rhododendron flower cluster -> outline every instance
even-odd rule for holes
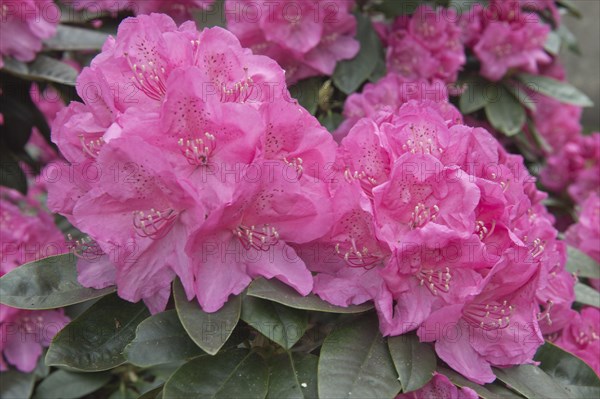
[[[384,40],[388,43],[386,62],[388,71],[396,73],[413,80],[424,79],[439,79],[445,82],[455,82],[459,71],[466,61],[466,57],[461,36],[461,29],[456,22],[459,18],[453,10],[440,8],[434,11],[430,6],[422,5],[417,8],[414,14],[409,17],[400,15],[384,33]]]
[[[333,74],[337,61],[351,59],[359,52],[359,43],[354,37],[356,33],[356,19],[350,12],[354,5],[354,0],[304,0],[284,1],[226,0],[225,4],[228,29],[238,37],[244,47],[251,48],[255,53],[267,55],[275,60],[285,69],[287,81],[291,84],[308,77]]]
[[[198,32],[191,21],[177,27],[169,17],[157,14],[124,20],[115,39],[108,39],[101,54],[82,72],[77,88],[85,103],[73,103],[58,115],[52,136],[70,165],[63,165],[63,178],[50,185],[49,205],[90,237],[76,251],[83,258],[78,266],[80,283],[97,288],[116,283],[120,297],[132,301],[143,299],[153,313],[164,309],[170,294],[170,282],[178,276],[189,299],[196,297],[204,310],[213,313],[225,303],[230,294],[239,294],[255,276],[276,277],[305,295],[312,290],[312,276],[289,244],[302,244],[321,237],[330,224],[331,206],[325,181],[327,164],[335,159],[335,142],[318,121],[289,97],[283,70],[272,60],[243,48],[234,35],[218,27]],[[130,102],[107,88],[114,86],[136,88]],[[85,93],[91,84],[98,84],[93,98]],[[91,262],[90,255],[106,254]]]
[[[541,329],[550,329],[555,315],[561,321],[573,301],[573,280],[564,269],[564,245],[557,241],[551,218],[541,203],[546,196],[535,188],[535,179],[526,171],[521,157],[508,154],[488,132],[481,128],[472,128],[440,111],[439,102],[410,100],[394,112],[381,112],[375,116],[359,120],[341,142],[336,162],[339,177],[330,186],[334,203],[334,224],[326,236],[313,245],[337,254],[337,260],[305,256],[309,266],[316,272],[314,292],[331,303],[343,306],[374,300],[383,335],[399,335],[416,329],[421,341],[434,342],[437,354],[453,368],[475,382],[486,383],[495,379],[490,366],[506,366],[531,362],[536,350],[543,342]],[[560,276],[550,280],[549,275]]]
[[[554,341],[557,345],[579,357],[592,367],[597,374],[600,375],[600,310],[593,307],[584,307],[581,311],[562,332],[562,334]]]
[[[191,18],[190,10],[195,9],[205,9],[211,6],[215,0],[70,0],[70,4],[77,10],[85,9],[91,12],[107,11],[115,13],[130,10],[136,15],[149,14],[155,12],[166,13],[178,21],[182,21]]]
[[[60,19],[60,13],[58,8],[52,0],[0,0],[0,38],[0,68],[4,66],[3,56],[13,57],[20,61],[28,62],[33,60],[38,52],[42,49],[42,41],[51,37],[55,34],[57,25]]]
[[[60,231],[54,226],[51,215],[44,211],[36,201],[13,190],[2,187],[0,191],[0,277],[21,265],[28,262],[38,260],[43,257],[54,255],[63,251],[65,241]],[[33,311],[17,309],[0,304],[0,372],[8,369],[7,363],[24,372],[33,371],[42,352],[42,347],[47,347],[54,335],[69,321],[62,309]]]
[[[442,80],[410,79],[395,73],[390,73],[377,82],[366,84],[361,93],[355,93],[350,95],[345,102],[343,115],[345,119],[333,135],[340,141],[361,118],[374,117],[381,111],[395,112],[405,103],[410,100],[430,100],[439,104],[438,110],[443,114],[445,119],[453,120],[459,122],[463,119],[459,111],[448,102],[448,90],[446,85]]]
[[[474,5],[470,12],[462,16],[465,33],[466,45],[473,49],[475,54],[481,63],[481,75],[492,81],[498,81],[504,77],[509,70],[514,69],[537,74],[540,66],[551,62],[552,58],[545,52],[544,47],[550,30],[549,26],[543,23],[537,13],[523,8],[521,3],[517,0],[492,0],[489,5],[485,8],[478,4]]]

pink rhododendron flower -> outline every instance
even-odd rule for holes
[[[566,233],[566,242],[585,253],[597,262],[600,262],[600,195],[596,193],[592,193],[584,202],[579,205],[580,209],[577,223],[570,226]],[[600,280],[590,280],[593,286],[600,291]]]
[[[57,91],[51,87],[47,87],[44,91],[41,92],[37,84],[32,84],[31,89],[31,97],[34,103],[46,119],[49,126],[52,125],[57,113],[65,107],[65,105]],[[31,136],[27,144],[26,149],[33,159],[45,164],[56,159],[58,155],[55,150],[45,139],[36,126],[32,131]]]
[[[581,311],[563,331],[559,338],[555,342],[555,344],[579,357],[583,360],[600,376],[600,310],[592,307],[584,307]]]
[[[596,132],[588,136],[579,135],[569,142],[560,147],[557,152],[549,155],[547,159],[545,167],[541,170],[541,180],[543,184],[551,190],[557,192],[567,189],[568,193],[575,202],[579,204],[583,202],[593,193],[600,195],[600,133]]]
[[[20,61],[28,62],[33,60],[38,52],[42,49],[42,41],[51,37],[56,33],[56,26],[60,20],[60,11],[57,5],[51,0],[0,0],[0,38],[0,69],[4,65],[2,57],[6,56],[13,57]]]
[[[218,27],[197,32],[191,21],[177,27],[171,19],[159,13],[123,21],[116,39],[108,41],[103,50],[83,72],[78,82],[79,91],[98,79],[102,88],[131,82],[138,90],[132,103],[109,91],[100,91],[96,102],[74,103],[60,113],[54,125],[53,138],[70,164],[58,165],[63,177],[50,185],[49,205],[90,237],[83,243],[78,266],[80,283],[96,287],[116,284],[120,297],[132,301],[144,300],[153,313],[165,309],[172,279],[179,277],[190,300],[195,296],[205,311],[217,311],[232,294],[238,294],[257,276],[280,279],[304,295],[311,291],[312,276],[290,245],[316,240],[326,232],[331,219],[331,205],[326,185],[327,165],[333,163],[336,146],[330,134],[306,111],[289,98],[283,70],[274,61],[244,49],[232,34]],[[68,169],[76,176],[67,180]]]
[[[136,15],[140,15],[154,13],[164,13],[169,15],[177,21],[182,22],[188,19],[192,19],[191,11],[194,9],[208,9],[215,0],[69,0],[69,4],[78,10],[85,9],[92,12],[108,11],[114,13],[130,10]]]
[[[356,19],[350,12],[354,4],[354,0],[316,1],[300,0],[277,2],[246,0],[227,0],[225,4],[228,29],[239,38],[243,46],[251,48],[255,53],[267,55],[277,61],[285,70],[288,83],[292,84],[301,79],[322,75],[332,75],[338,61],[352,58],[359,52],[359,43],[354,37],[356,33]]]
[[[440,103],[440,108],[447,110],[445,117],[459,122],[462,118],[461,113],[448,103],[448,91],[444,82],[440,80],[410,79],[398,74],[390,73],[376,83],[370,83],[366,85],[361,93],[351,94],[346,100],[344,107],[344,117],[346,118],[334,134],[335,138],[339,141],[348,134],[350,130],[359,119],[366,117],[375,117],[379,111],[386,110],[393,112],[397,111],[403,104],[410,100],[421,100],[428,99]]]
[[[436,373],[431,380],[425,386],[418,390],[408,393],[404,393],[397,396],[396,399],[435,399],[439,398],[452,399],[475,399],[479,398],[478,394],[469,387],[458,388],[444,375]]]
[[[0,277],[23,264],[66,251],[64,238],[53,222],[51,215],[41,209],[40,204],[30,197],[26,197],[11,189],[0,187]],[[43,347],[47,347],[55,334],[69,321],[62,309],[55,310],[30,311],[13,308],[0,304],[0,372],[8,369],[7,362],[23,372],[30,372],[34,370]]]
[[[458,19],[453,9],[442,9],[434,10],[429,6],[423,5],[418,7],[413,15],[408,19],[402,16],[397,19],[391,28],[386,40],[388,44],[386,59],[388,71],[396,73],[413,80],[421,78],[426,79],[439,79],[445,82],[454,82],[460,69],[467,62],[461,38],[461,30],[456,23]]]
[[[462,25],[467,29],[473,26],[471,20],[481,24],[481,33],[475,37],[471,34],[467,34],[466,39],[481,62],[481,74],[486,78],[493,81],[498,81],[511,69],[516,69],[532,73],[538,73],[539,66],[551,62],[551,57],[543,50],[550,27],[542,23],[538,16],[535,12],[523,10],[518,0],[501,1],[493,0],[486,9],[478,6],[473,11],[480,14],[478,18],[471,14],[467,15],[469,22]]]
[[[521,158],[507,153],[493,136],[483,129],[465,126],[460,119],[447,118],[447,110],[431,100],[410,100],[402,106],[359,120],[341,142],[335,166],[338,175],[330,188],[335,202],[334,223],[327,235],[297,251],[316,275],[313,291],[328,302],[342,306],[373,300],[379,316],[380,328],[384,335],[396,335],[417,329],[421,340],[434,342],[439,356],[457,371],[479,383],[493,381],[491,366],[506,366],[531,362],[536,349],[543,343],[542,330],[552,324],[556,329],[567,324],[573,296],[572,278],[564,271],[564,246],[556,241],[557,231],[552,227],[553,219],[540,202],[547,196],[538,191]],[[455,329],[451,338],[447,333],[448,325]],[[488,339],[492,334],[499,339],[494,344]],[[313,257],[316,246],[321,257]]]

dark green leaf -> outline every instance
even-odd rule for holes
[[[521,85],[513,84],[512,82],[508,82],[504,87],[526,108],[532,112],[535,112],[537,108],[535,102],[527,93]]]
[[[317,109],[319,101],[319,93],[322,83],[322,78],[308,78],[300,81],[289,88],[291,96],[298,100],[299,104],[309,111],[313,116]]]
[[[330,111],[326,114],[319,116],[319,122],[330,132],[334,132],[340,125],[343,122],[344,118],[341,114]]]
[[[136,399],[139,397],[138,396],[133,390],[129,389],[119,389],[111,394],[108,399]]]
[[[57,25],[57,30],[56,35],[44,42],[44,48],[49,50],[58,51],[96,50],[100,50],[108,37],[108,34],[102,32],[65,25]]]
[[[557,0],[560,5],[566,9],[569,13],[577,18],[581,18],[582,16],[581,11],[580,11],[572,0]]]
[[[516,75],[519,80],[521,80],[530,89],[556,99],[564,103],[585,107],[589,107],[593,106],[593,102],[582,92],[568,83],[559,81],[551,78],[538,75],[534,75],[523,73]]]
[[[318,390],[320,398],[392,398],[400,391],[401,387],[387,346],[379,331],[377,318],[373,315],[369,314],[355,321],[339,327],[327,337],[321,349],[318,370]]]
[[[372,74],[378,66],[379,59],[383,53],[382,45],[369,17],[362,14],[355,14],[357,19],[357,39],[360,43],[360,51],[352,60],[339,61],[332,77],[335,86],[345,93],[350,94],[356,91]]]
[[[469,114],[485,107],[490,101],[490,93],[488,93],[488,87],[495,87],[496,84],[485,80],[477,76],[471,76],[466,82],[467,88],[461,96],[459,102],[460,109],[463,114]]]
[[[64,370],[57,370],[42,381],[36,390],[34,399],[75,399],[80,398],[99,389],[109,382],[112,378],[111,374],[107,372],[101,373],[75,373]]]
[[[375,9],[383,13],[386,17],[390,18],[394,18],[398,16],[403,15],[412,14],[420,4],[420,0],[382,0],[375,3]]]
[[[1,159],[0,164],[0,185],[14,189],[26,195],[28,186],[27,179],[19,164],[18,160],[13,153],[3,146],[0,146],[0,155]],[[0,301],[3,301],[3,297],[0,293]]]
[[[163,395],[164,399],[179,399],[218,398],[227,399],[236,398],[261,399],[266,397],[268,385],[268,369],[263,359],[255,353],[251,353],[241,349],[222,352],[213,357],[203,356],[192,360],[178,369],[165,385]]]
[[[77,258],[72,254],[66,254],[49,257],[23,265],[0,278],[0,302],[9,306],[25,309],[49,309],[62,307],[104,296],[115,291],[115,287],[109,287],[99,290],[83,287],[77,282],[76,262]]]
[[[600,279],[600,264],[586,254],[576,248],[571,246],[567,246],[567,262],[566,266],[567,270],[581,277]]]
[[[290,349],[304,334],[306,330],[308,321],[306,312],[288,307],[266,300],[249,296],[246,296],[243,301],[242,308],[241,319],[253,327],[271,340],[277,343],[286,349]]]
[[[163,386],[161,386],[146,392],[140,396],[139,397],[138,399],[153,399],[162,398]]]
[[[5,372],[0,372],[0,398],[5,399],[29,399],[33,391],[35,380],[35,373],[22,373],[15,370],[10,370]]]
[[[70,323],[55,336],[48,350],[46,357],[46,364],[56,366],[63,366],[73,370],[84,371],[100,371],[109,369],[125,363],[126,359],[123,353],[124,348],[135,338],[135,332],[138,325],[150,315],[143,303],[133,303],[122,300],[114,293],[98,301],[80,316]]]
[[[290,287],[279,281],[260,278],[254,281],[248,288],[247,295],[268,300],[282,304],[292,308],[324,312],[337,313],[360,313],[372,309],[373,305],[369,303],[357,306],[341,307],[329,304],[313,294],[302,296]]]
[[[461,388],[466,387],[473,389],[482,399],[522,399],[523,397],[500,385],[497,381],[493,384],[479,385],[465,378],[461,375],[450,369],[443,367],[439,367],[437,371],[441,374],[445,375],[455,385]]]
[[[206,28],[215,27],[219,27],[226,28],[226,15],[225,0],[217,0],[205,9],[200,8],[193,11],[192,13],[199,30]]]
[[[53,58],[43,55],[38,55],[35,60],[30,63],[24,63],[8,57],[4,57],[4,70],[14,75],[30,80],[37,80],[53,82],[68,85],[74,85],[78,74],[74,68],[63,62]]]
[[[495,375],[503,382],[519,393],[530,399],[545,398],[571,398],[568,392],[551,377],[538,367],[526,364],[504,369],[494,368]]]
[[[408,334],[400,336],[392,337],[388,339],[388,345],[396,370],[398,373],[403,392],[411,392],[419,389],[430,381],[437,366],[437,361],[435,353],[431,345],[425,343],[421,343],[416,335],[412,334]]]
[[[369,81],[373,83],[374,83],[378,82],[381,78],[385,77],[387,73],[387,68],[385,58],[385,53],[382,48],[382,51],[380,56],[379,56],[377,60],[377,64],[375,68],[369,77]]]
[[[524,108],[504,86],[498,85],[498,97],[494,99],[491,99],[485,107],[487,117],[493,127],[508,136],[512,136],[520,132],[526,120],[526,114]]]
[[[269,388],[268,392],[267,399],[310,399],[318,397],[317,388],[317,375],[318,357],[310,354],[301,355],[287,352],[272,359],[270,366]]]
[[[541,362],[540,366],[546,373],[559,382],[571,393],[574,398],[600,398],[600,380],[592,368],[579,358],[547,341],[538,351],[534,360]]]
[[[183,327],[175,310],[168,310],[168,311],[154,315],[143,321],[138,325],[135,338],[125,349],[125,354],[129,362],[138,366],[145,367],[182,360],[190,359],[204,353],[191,339]]]
[[[578,282],[575,286],[575,301],[585,305],[593,306],[600,309],[600,293],[594,289],[586,285]]]
[[[184,328],[195,343],[206,352],[211,355],[215,355],[225,343],[232,333],[238,322],[241,311],[241,299],[238,297],[230,297],[228,301],[219,311],[212,313],[207,313],[202,310],[195,298],[190,301],[187,300],[183,287],[180,281],[176,280],[173,286],[175,304],[179,318]]]

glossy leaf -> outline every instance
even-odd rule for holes
[[[600,279],[600,264],[586,254],[576,248],[571,246],[567,246],[567,262],[566,266],[567,270],[581,277]]]
[[[73,67],[59,60],[43,55],[38,55],[35,60],[29,63],[24,63],[11,58],[4,58],[4,70],[12,74],[28,80],[38,80],[51,82],[74,86],[78,73]]]
[[[585,305],[593,306],[600,309],[600,293],[594,289],[586,285],[578,282],[575,286],[575,301]]]
[[[35,373],[24,373],[13,370],[9,370],[0,373],[0,398],[5,399],[26,399],[30,397],[33,391],[35,380]]]
[[[571,398],[568,392],[551,377],[540,368],[533,365],[526,364],[504,369],[494,368],[494,372],[497,378],[527,398],[531,399],[544,398]]]
[[[105,385],[112,379],[112,375],[108,372],[98,373],[75,373],[64,370],[57,370],[51,374],[38,385],[35,394],[34,399],[48,399],[52,398],[71,399],[77,399],[96,391]]]
[[[412,334],[408,334],[400,336],[388,338],[388,345],[393,362],[399,377],[403,392],[410,392],[419,389],[428,383],[432,377],[437,365],[437,359],[434,351],[431,345],[425,343],[421,343],[416,335]]]
[[[479,385],[469,380],[452,370],[444,367],[439,367],[437,371],[441,374],[445,375],[453,384],[460,388],[467,387],[473,389],[482,399],[522,399],[523,397],[505,387],[501,386],[499,381],[496,381],[492,384]]]
[[[466,82],[467,87],[460,97],[459,104],[460,109],[463,114],[468,114],[479,110],[485,107],[489,103],[490,99],[488,88],[495,83],[492,83],[476,76],[471,76]]]
[[[114,294],[101,299],[59,332],[54,338],[48,350],[46,361],[47,365],[62,366],[73,370],[84,371],[97,371],[108,370],[124,363],[126,359],[123,353],[124,348],[135,338],[135,332],[138,325],[149,316],[149,312],[142,302],[133,303],[122,300]]]
[[[497,98],[491,99],[485,107],[486,115],[489,121],[493,127],[508,136],[512,136],[520,132],[526,121],[526,114],[524,108],[518,101],[507,89],[502,86],[498,86],[498,94]]]
[[[338,327],[326,338],[321,349],[318,368],[318,390],[320,398],[393,398],[400,391],[401,387],[387,346],[379,331],[377,318],[371,314],[349,323]]]
[[[548,35],[546,41],[544,45],[544,49],[549,53],[553,55],[559,55],[561,47],[561,37],[558,32],[554,31],[551,31]]]
[[[585,107],[593,106],[593,102],[582,92],[568,83],[560,81],[544,76],[522,73],[517,75],[518,79],[527,85],[528,88],[558,100],[564,103]]]
[[[196,357],[204,353],[191,339],[183,327],[175,310],[169,310],[150,317],[140,323],[137,328],[135,338],[125,349],[125,354],[129,362],[138,366],[145,367],[189,359]]]
[[[165,384],[163,394],[163,399],[175,399],[220,398],[225,399],[236,398],[261,399],[266,397],[268,386],[268,369],[264,361],[258,354],[241,349],[222,352],[213,357],[203,356],[194,359],[180,367]]]
[[[240,317],[241,309],[241,298],[232,296],[228,301],[219,311],[212,313],[207,313],[202,310],[195,298],[190,301],[187,300],[183,287],[180,281],[176,280],[173,285],[174,299],[178,315],[183,327],[187,332],[193,341],[203,350],[209,354],[214,355],[220,350],[232,333],[237,324]]]
[[[59,24],[57,28],[56,34],[51,38],[44,42],[44,48],[49,50],[58,51],[96,50],[100,50],[108,37],[108,34],[93,30],[80,28],[72,26]]]
[[[596,398],[600,397],[600,379],[589,365],[579,358],[568,352],[547,341],[536,353],[535,360],[541,362],[539,367],[554,379],[562,384],[569,393],[575,398]]]
[[[142,394],[142,395],[137,398],[139,399],[153,399],[162,398],[163,386],[160,386]]]
[[[272,359],[270,366],[269,388],[267,396],[267,399],[310,399],[318,397],[317,388],[317,377],[318,357],[310,354],[301,355],[301,354],[287,352]]]
[[[265,336],[280,345],[285,349],[289,349],[303,336],[307,326],[307,314],[300,310],[288,307],[266,300],[249,296],[246,296],[242,303],[242,308],[241,319],[253,327]]]
[[[361,14],[355,14],[357,21],[357,39],[360,43],[360,51],[352,60],[339,61],[332,77],[335,86],[345,93],[350,94],[354,92],[371,76],[378,66],[379,60],[383,51],[381,42],[373,27],[371,20],[368,16]]]
[[[373,305],[369,303],[356,306],[342,307],[329,304],[314,294],[303,296],[298,293],[292,288],[277,280],[268,280],[261,278],[254,281],[248,288],[247,295],[268,300],[282,304],[292,308],[333,313],[360,313],[372,309]]]
[[[49,309],[62,307],[83,302],[106,295],[115,291],[115,287],[109,287],[99,290],[84,287],[77,281],[76,258],[73,254],[66,254],[49,257],[23,265],[0,278],[0,303],[10,306],[25,309]]]

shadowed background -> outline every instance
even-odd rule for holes
[[[574,4],[579,8],[582,14],[582,20],[566,15],[563,20],[578,39],[582,55],[578,56],[568,50],[564,50],[563,58],[567,66],[569,82],[585,92],[594,102],[594,107],[584,109],[583,122],[584,129],[600,130],[600,0],[573,0]]]

